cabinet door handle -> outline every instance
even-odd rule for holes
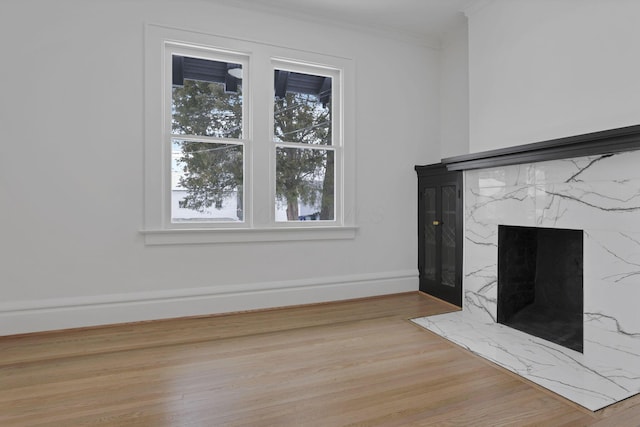
[[[438,220],[435,220],[431,223],[435,226],[437,226],[441,224]]]

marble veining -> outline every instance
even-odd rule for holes
[[[640,342],[632,337],[627,337],[626,342],[618,342],[616,346],[607,345],[599,341],[595,336],[585,341],[585,353],[580,353],[497,323],[486,323],[479,321],[476,316],[465,311],[414,319],[415,323],[517,374],[565,397],[593,411],[597,410],[636,394],[640,391],[640,365],[637,360],[640,355]]]
[[[637,314],[637,303],[640,299],[640,166],[640,151],[630,152],[465,171],[465,225],[463,297],[463,311],[414,320],[420,325],[592,410],[596,410],[640,392],[640,318]],[[579,229],[584,231],[584,354],[579,353],[496,323],[497,313],[497,237],[499,224],[508,225]]]

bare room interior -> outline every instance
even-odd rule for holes
[[[0,157],[0,426],[427,426],[640,426],[640,324],[636,307],[640,294],[640,96],[640,1],[622,0],[3,0],[0,5],[3,93],[0,100],[3,153]]]

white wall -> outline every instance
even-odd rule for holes
[[[475,152],[625,126],[640,123],[640,57],[637,53],[640,49],[640,2],[635,0],[495,0],[469,16],[470,120],[470,151]]]
[[[440,78],[441,104],[441,133],[440,137],[441,157],[445,158],[469,153],[469,92],[468,39],[468,27],[466,18],[461,12],[456,23],[449,30],[442,39]]]
[[[0,75],[4,90],[0,99],[0,127],[3,137],[0,159],[0,335],[99,324],[252,309],[417,290],[416,245],[416,180],[413,164],[437,162],[438,123],[438,52],[394,39],[247,10],[221,6],[212,1],[90,0],[29,1],[4,0],[0,6],[0,45],[3,57]],[[353,58],[357,68],[357,236],[353,240],[181,246],[145,246],[141,232],[143,216],[143,29],[146,22]]]

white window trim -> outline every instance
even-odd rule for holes
[[[355,222],[355,73],[353,61],[349,59],[248,41],[147,24],[145,28],[145,76],[144,201],[144,217],[141,231],[148,245],[312,240],[351,239],[355,237],[357,230]],[[171,222],[169,193],[166,186],[170,183],[170,165],[167,161],[170,157],[166,152],[168,144],[162,142],[167,138],[164,107],[168,94],[162,91],[166,69],[164,59],[166,43],[212,49],[216,51],[237,53],[248,56],[248,85],[243,81],[244,106],[243,121],[245,127],[243,135],[245,167],[244,181],[246,214],[243,222],[236,223],[176,224]],[[251,108],[256,105],[273,105],[273,67],[304,71],[307,63],[311,72],[317,72],[319,66],[340,75],[339,88],[343,107],[333,114],[340,114],[339,145],[334,148],[341,151],[340,164],[336,164],[336,221],[275,222],[275,145],[273,141],[272,119],[264,108]],[[256,89],[270,87],[270,94]]]

